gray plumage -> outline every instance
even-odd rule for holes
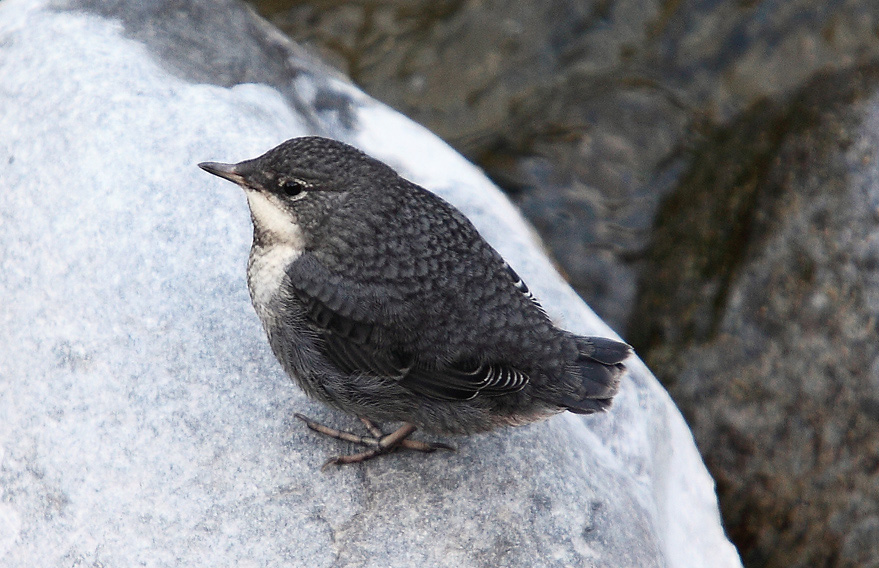
[[[532,422],[565,410],[585,414],[607,409],[616,393],[630,346],[610,339],[578,336],[555,327],[521,280],[460,212],[432,193],[404,179],[386,165],[345,144],[324,138],[308,137],[289,140],[260,157],[232,165],[205,163],[203,169],[240,184],[246,191],[255,229],[248,271],[248,286],[276,358],[308,395],[341,410],[376,421],[402,421],[433,432],[463,434]]]

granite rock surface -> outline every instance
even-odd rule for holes
[[[577,333],[612,334],[557,275],[512,204],[475,168],[427,131],[361,93],[331,69],[310,57],[236,2],[60,2],[5,0],[0,6],[0,297],[0,563],[5,566],[511,566],[732,567],[741,565],[720,524],[714,488],[682,417],[647,368],[636,359],[610,414],[586,418],[564,415],[533,426],[455,440],[459,451],[450,455],[396,455],[356,467],[319,472],[322,459],[340,449],[337,442],[315,438],[292,417],[297,410],[339,427],[355,427],[354,421],[307,400],[274,362],[246,292],[243,273],[251,231],[244,196],[196,168],[197,161],[234,161],[254,156],[290,137],[318,133],[357,145],[459,206],[534,289],[552,316]]]

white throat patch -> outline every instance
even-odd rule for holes
[[[271,196],[249,189],[246,194],[254,222],[267,236],[262,247],[252,247],[248,267],[248,285],[253,303],[258,315],[266,326],[271,315],[267,308],[272,299],[279,293],[289,265],[302,255],[304,243],[301,229]]]
[[[269,195],[253,190],[247,190],[246,195],[248,204],[253,216],[254,223],[258,225],[260,229],[273,236],[272,240],[284,245],[301,251],[303,244],[303,239],[300,227],[290,217],[282,208],[274,196]]]

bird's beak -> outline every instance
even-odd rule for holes
[[[236,169],[237,164],[228,164],[213,162],[205,162],[197,164],[199,167],[207,172],[235,183],[240,186],[248,186],[247,182],[243,176]]]

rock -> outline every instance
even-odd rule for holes
[[[567,414],[537,425],[455,440],[459,451],[449,455],[399,455],[322,474],[318,466],[341,445],[312,435],[292,416],[298,410],[335,426],[353,428],[356,421],[306,400],[275,363],[248,299],[243,276],[251,229],[243,194],[195,167],[202,160],[234,161],[256,155],[287,138],[311,133],[332,136],[357,145],[460,206],[528,282],[554,317],[573,331],[612,334],[553,270],[518,213],[480,172],[423,128],[369,98],[233,1],[127,2],[7,0],[0,4],[0,188],[0,421],[0,562],[4,566],[207,566],[508,566],[733,567],[741,564],[720,526],[713,486],[678,410],[643,364],[635,359],[612,412],[586,419]]]
[[[764,104],[710,138],[712,143],[698,154],[679,191],[665,204],[636,314],[643,332],[632,340],[644,346],[647,362],[666,372],[662,377],[692,425],[705,459],[718,481],[725,521],[748,566],[879,566],[879,339],[879,95],[879,64],[831,75],[815,80],[784,105]]]

